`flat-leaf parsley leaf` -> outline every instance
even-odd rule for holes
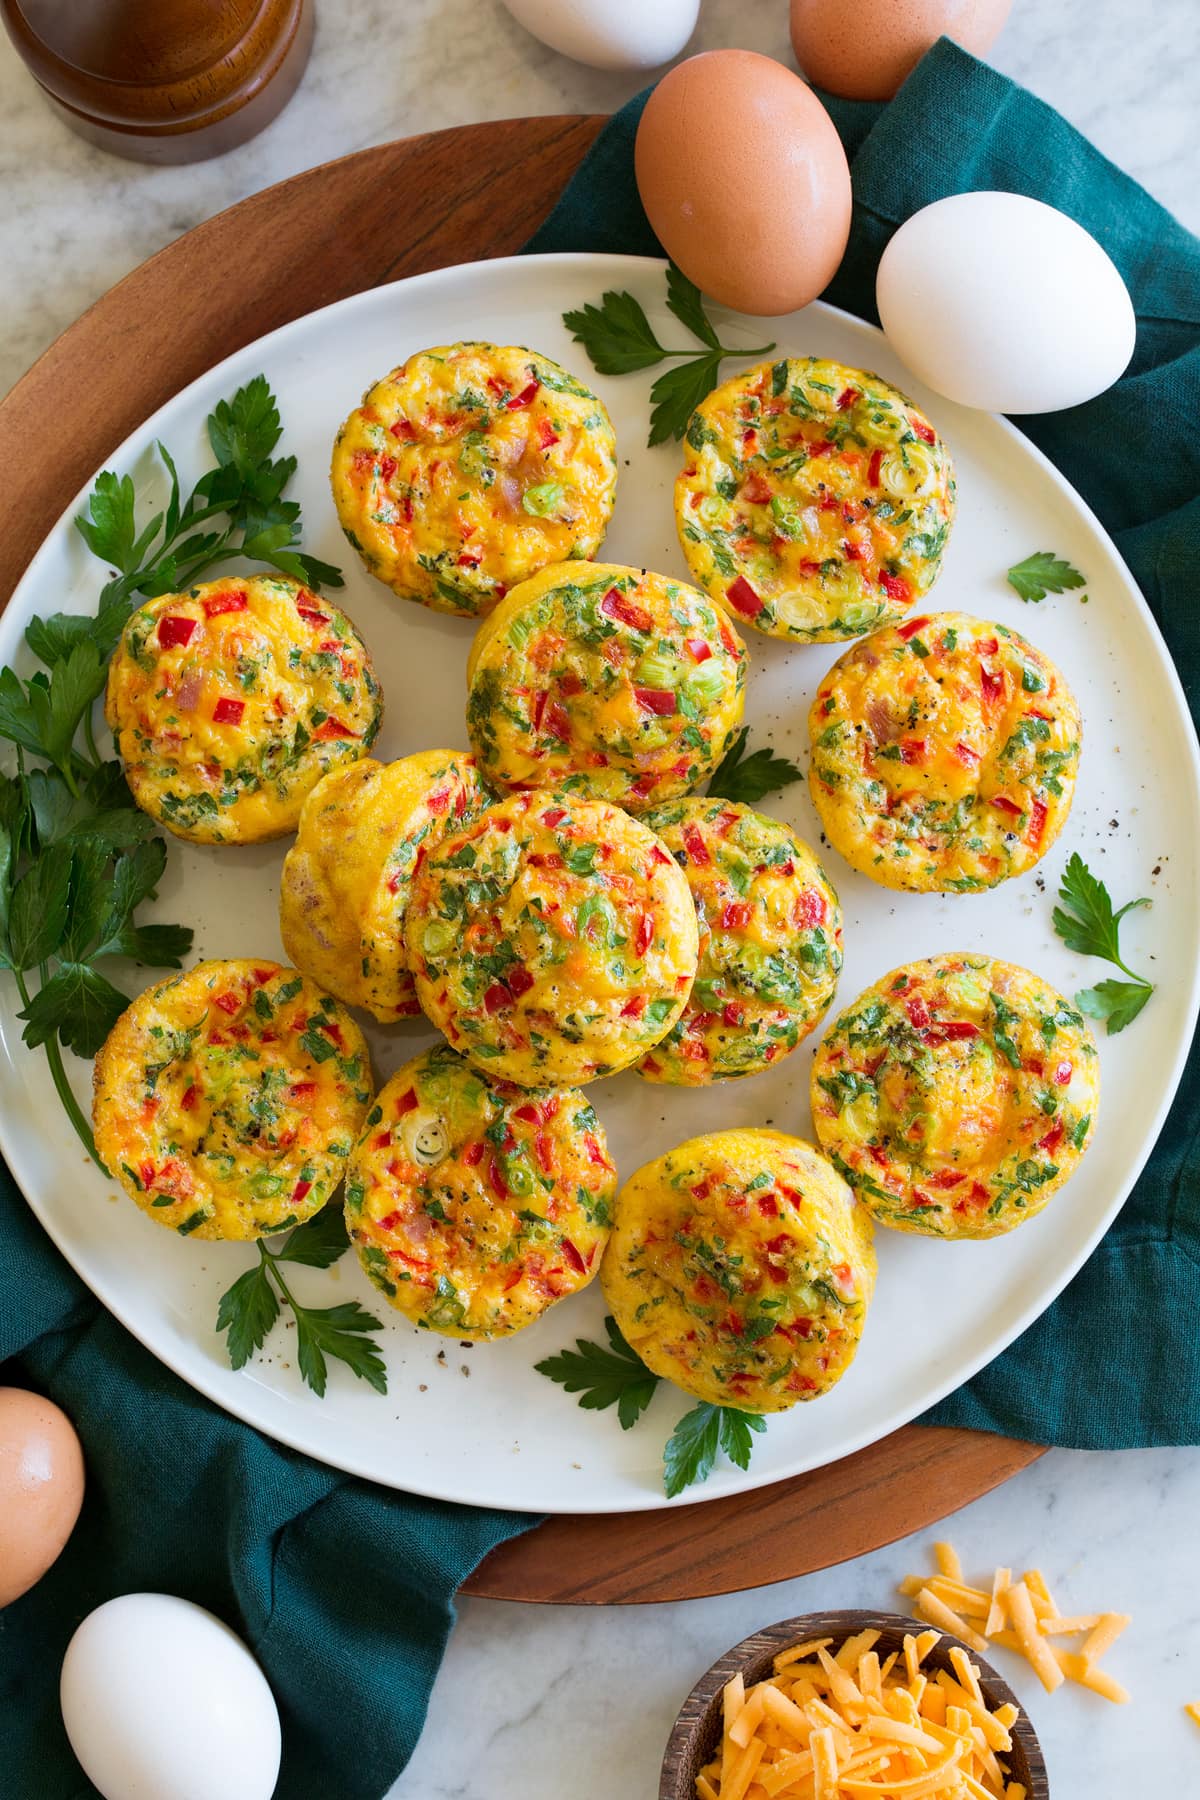
[[[747,727],[742,727],[726,752],[708,784],[707,795],[752,805],[764,797],[802,779],[802,771],[789,760],[776,756],[770,748],[763,747],[745,756],[749,732]]]
[[[1152,994],[1154,984],[1130,969],[1120,956],[1119,933],[1121,920],[1132,910],[1152,905],[1148,897],[1139,897],[1115,910],[1104,883],[1096,878],[1076,851],[1068,860],[1060,889],[1061,906],[1053,908],[1053,926],[1069,950],[1109,961],[1129,977],[1129,981],[1105,980],[1076,994],[1076,1004],[1088,1017],[1105,1021],[1109,1035],[1123,1030],[1138,1015]]]
[[[339,1208],[328,1206],[304,1224],[294,1229],[275,1250],[263,1239],[257,1240],[259,1263],[239,1277],[220,1298],[216,1328],[225,1334],[231,1366],[240,1370],[262,1346],[280,1314],[280,1298],[291,1310],[295,1321],[297,1363],[304,1380],[320,1398],[327,1392],[327,1357],[337,1359],[382,1395],[387,1391],[386,1369],[377,1345],[367,1334],[380,1328],[380,1321],[355,1302],[344,1302],[328,1308],[310,1308],[297,1300],[280,1271],[284,1263],[327,1269],[349,1247],[344,1218]]]
[[[630,1429],[640,1418],[658,1386],[659,1377],[649,1370],[625,1339],[611,1315],[605,1321],[609,1346],[577,1338],[575,1351],[565,1350],[534,1365],[538,1371],[580,1398],[578,1404],[587,1410],[603,1410],[616,1404],[622,1429]],[[721,1450],[742,1470],[749,1466],[753,1434],[766,1429],[761,1415],[702,1402],[681,1418],[664,1449],[664,1486],[667,1497],[673,1497],[690,1485],[707,1479]]]
[[[1070,564],[1051,552],[1038,551],[1007,570],[1006,579],[1022,599],[1028,602],[1039,602],[1049,593],[1058,593],[1079,588],[1086,584],[1086,578]]]
[[[690,359],[657,377],[651,390],[652,413],[649,445],[682,438],[694,409],[718,383],[721,361],[728,356],[761,357],[774,349],[774,344],[748,349],[723,345],[705,311],[700,290],[671,263],[667,272],[668,309],[705,347],[701,350],[667,348],[660,344],[640,303],[626,291],[604,292],[599,307],[591,303],[563,314],[564,322],[600,374],[623,374],[648,368],[670,357]]]

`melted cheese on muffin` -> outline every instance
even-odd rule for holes
[[[828,1391],[849,1368],[862,1333],[876,1273],[871,1221],[829,1163],[809,1144],[770,1129],[720,1131],[691,1140],[636,1172],[618,1194],[614,1228],[600,1274],[605,1297],[626,1340],[651,1369],[702,1400],[748,1411],[779,1411]]]
[[[677,527],[685,557],[697,583],[745,622],[769,635],[810,642],[849,638],[901,616],[933,585],[956,506],[950,455],[933,427],[906,397],[871,373],[807,357],[753,367],[719,386],[696,408],[686,434],[686,462],[675,489]]]
[[[886,887],[922,891],[975,891],[1026,872],[1051,847],[1066,821],[1074,794],[1082,731],[1078,704],[1053,663],[1023,638],[1001,626],[956,612],[913,619],[873,634],[840,658],[821,683],[810,714],[810,788],[828,838],[852,865]]]
[[[591,390],[551,360],[523,348],[468,341],[416,353],[371,388],[337,434],[331,472],[334,500],[343,529],[369,570],[401,596],[456,615],[485,614],[511,588],[547,564],[594,556],[611,517],[616,481],[615,435],[606,409]]]
[[[325,1205],[339,1185],[372,1096],[368,1051],[360,1031],[338,1002],[292,970],[267,961],[208,961],[148,988],[121,1016],[95,1060],[93,1117],[97,1149],[112,1175],[155,1222],[201,1239],[250,1239],[301,1223]]]
[[[432,850],[414,877],[406,924],[407,949],[421,1007],[454,1047],[488,1072],[528,1086],[584,1082],[625,1069],[665,1035],[683,1010],[696,968],[698,923],[686,880],[663,845],[643,824],[602,802],[528,793],[510,796]]]
[[[616,565],[568,564],[548,568],[515,589],[479,629],[468,664],[468,730],[485,778],[503,786],[553,788],[611,801],[635,812],[688,791],[711,775],[741,721],[746,663],[745,648],[718,608],[689,586],[660,575]]]
[[[1083,1016],[1050,985],[1025,969],[979,956],[954,954],[909,964],[867,989],[835,1022],[817,1052],[812,1071],[812,1105],[817,1134],[826,1152],[880,1224],[946,1238],[988,1238],[1009,1231],[1037,1213],[1069,1178],[1089,1142],[1099,1103],[1099,1058]]]
[[[135,802],[177,836],[205,843],[249,843],[294,831],[305,797],[330,769],[365,755],[378,731],[382,701],[368,651],[343,612],[286,577],[237,576],[145,601],[128,620],[108,673],[106,712]]]
[[[417,1325],[455,1338],[488,1339],[510,1334],[532,1324],[551,1304],[586,1287],[597,1271],[608,1231],[617,1180],[596,1115],[581,1093],[570,1088],[529,1091],[489,1079],[442,1045],[406,1064],[380,1091],[347,1174],[346,1218],[365,1270],[391,1303]]]
[[[403,926],[413,873],[429,849],[492,801],[470,756],[447,750],[431,750],[386,765],[367,759],[329,774],[306,799],[296,840],[284,861],[280,889],[280,929],[284,947],[293,964],[342,1000],[365,1008],[384,1023],[420,1012],[404,949]]]
[[[842,919],[837,897],[813,852],[782,824],[737,802],[694,797],[657,808],[645,819],[675,856],[687,879],[697,911],[700,933],[699,969],[684,1013],[664,1040],[637,1067],[650,1080],[693,1086],[758,1073],[792,1050],[814,1028],[832,1000],[842,961]]]

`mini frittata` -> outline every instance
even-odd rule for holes
[[[305,798],[327,772],[366,754],[379,729],[383,699],[366,647],[344,612],[289,578],[257,575],[228,577],[146,601],[129,618],[109,669],[105,712],[136,804],[177,836],[204,843],[251,843],[294,831]]]
[[[666,1035],[683,1010],[696,970],[698,936],[695,908],[684,876],[665,847],[644,824],[608,804],[565,795],[525,793],[509,796],[430,852],[413,878],[405,939],[422,1009],[454,1046],[488,1073],[531,1087],[585,1082],[626,1068]]]
[[[812,1072],[812,1110],[821,1145],[878,1222],[902,1230],[947,1238],[988,1238],[1010,1231],[1039,1211],[1072,1174],[1091,1137],[1099,1102],[1099,1059],[1094,1041],[1081,1013],[1050,985],[1023,968],[975,955],[951,954],[900,967],[868,989],[836,1020],[817,1051]]]
[[[407,1063],[380,1092],[351,1162],[346,1187],[346,1221],[367,1274],[392,1305],[418,1326],[461,1339],[496,1339],[530,1326],[553,1303],[584,1288],[597,1273],[610,1226],[617,1179],[602,1129],[584,1095],[572,1088],[525,1090],[484,1076],[444,1044]]]
[[[310,794],[301,813],[298,835],[284,862],[280,886],[280,932],[285,951],[296,966],[346,1003],[361,1006],[385,1023],[420,1012],[404,949],[403,928],[412,876],[428,850],[493,801],[469,755],[449,750],[430,750],[384,765],[369,758],[330,773]]]
[[[772,1129],[718,1131],[691,1140],[638,1170],[618,1194],[614,1228],[601,1269],[602,1289],[623,1336],[651,1370],[704,1401],[752,1412],[779,1411],[827,1392],[846,1372],[858,1348],[876,1276],[872,1223],[844,1181],[812,1145]]]
[[[952,462],[939,434],[910,400],[874,374],[811,357],[762,364],[725,381],[699,404],[686,431],[686,461],[675,488],[676,521],[683,552],[696,582],[743,621],[769,635],[810,643],[850,638],[900,617],[929,590],[937,576],[956,507]]]
[[[645,821],[671,850],[687,879],[697,911],[700,934],[699,968],[685,1011],[667,1036],[637,1067],[648,1080],[692,1086],[755,1074],[795,1048],[814,1028],[832,1001],[842,961],[842,919],[837,897],[814,853],[783,824],[740,803],[694,796],[653,810]]]
[[[249,1240],[302,1223],[324,1206],[339,1186],[371,1101],[372,1081],[366,1044],[357,1025],[337,1001],[295,971],[269,961],[208,961],[148,988],[121,1015],[95,1061],[93,1117],[96,1146],[111,1175],[155,1222],[200,1239]]]
[[[615,434],[603,403],[586,385],[548,358],[520,347],[464,342],[417,352],[372,387],[336,435],[331,474],[334,501],[344,532],[370,571],[400,596],[452,614],[476,617],[489,611],[508,590],[549,563],[593,557],[602,540],[613,508],[617,472]]]
[[[918,891],[978,892],[1025,872],[1049,850],[1066,821],[1074,797],[1082,734],[1081,716],[1072,692],[1050,659],[1006,627],[959,613],[939,613],[878,631],[843,654],[822,681],[810,713],[812,795],[830,843],[855,867],[885,887]]]
[[[634,813],[688,791],[711,776],[741,721],[747,656],[743,644],[718,607],[692,587],[655,573],[615,565],[567,564],[547,568],[515,589],[479,629],[468,662],[468,731],[485,778],[504,787],[553,788],[611,801]]]

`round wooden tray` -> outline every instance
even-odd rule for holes
[[[0,404],[0,465],[6,470],[0,512],[0,607],[62,509],[121,440],[164,401],[229,353],[294,318],[363,289],[437,267],[515,252],[544,217],[605,120],[561,115],[471,126],[381,145],[311,170],[245,200],[171,244],[119,283],[55,342]],[[686,1599],[764,1584],[836,1564],[921,1528],[993,1488],[1041,1455],[1038,1447],[995,1436],[910,1426],[851,1458],[794,1480],[686,1509],[633,1515],[558,1517],[495,1551],[463,1587],[471,1595],[555,1603],[619,1603]],[[66,391],[80,397],[69,436],[47,430]],[[234,277],[213,285],[214,268]]]

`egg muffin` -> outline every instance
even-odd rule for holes
[[[874,374],[811,357],[759,365],[723,383],[701,402],[686,428],[686,461],[675,487],[676,522],[683,551],[695,581],[745,622],[768,635],[812,643],[850,638],[900,617],[928,591],[937,577],[956,505],[951,459],[939,435],[910,400]]]
[[[346,1220],[366,1273],[396,1308],[418,1326],[464,1340],[507,1336],[533,1323],[552,1303],[585,1287],[595,1276],[608,1235],[617,1180],[596,1115],[581,1093],[571,1088],[527,1090],[489,1079],[444,1044],[407,1063],[384,1087],[371,1110],[347,1174]]]
[[[871,1221],[843,1180],[813,1146],[772,1129],[718,1131],[691,1140],[638,1170],[617,1195],[614,1229],[601,1268],[602,1289],[623,1336],[651,1370],[704,1401],[753,1412],[779,1411],[827,1392],[845,1373],[857,1350],[874,1286],[876,1268]]]
[[[95,1061],[93,1119],[97,1150],[113,1177],[154,1221],[199,1239],[247,1240],[291,1227],[314,1215],[338,1188],[371,1100],[372,1084],[367,1047],[357,1026],[336,1000],[296,972],[269,961],[205,961],[148,989],[122,1013]]]
[[[368,651],[344,612],[284,576],[230,576],[146,601],[130,616],[109,667],[105,712],[136,804],[177,836],[203,843],[251,843],[294,831],[305,798],[327,772],[364,756],[379,729],[382,701]]]
[[[914,618],[875,633],[846,652],[823,679],[810,713],[812,795],[828,839],[852,865],[888,889],[977,892],[1024,873],[1048,851],[1064,825],[1074,797],[1082,733],[1081,715],[1071,691],[1050,659],[1006,627],[956,612]]]
[[[581,1083],[625,1069],[667,1034],[683,1010],[697,966],[697,916],[685,878],[664,846],[645,825],[614,807],[570,795],[513,794],[443,841],[427,856],[413,878],[406,924],[406,945],[421,1007],[454,1046],[488,1073],[529,1087]]]
[[[564,564],[547,568],[515,589],[479,628],[468,663],[468,732],[485,778],[503,787],[552,788],[611,801],[634,813],[686,792],[712,775],[742,718],[746,650],[718,607],[691,587],[664,576],[621,566]]]
[[[698,972],[684,1012],[665,1039],[638,1064],[638,1072],[651,1081],[693,1086],[755,1074],[779,1060],[811,1032],[832,1001],[842,961],[842,919],[837,897],[814,853],[784,825],[739,803],[695,796],[654,809],[645,820],[672,852],[687,878],[697,912],[700,934]]]
[[[298,835],[283,864],[280,887],[280,930],[284,949],[294,965],[346,1003],[361,1006],[385,1023],[420,1012],[404,949],[403,926],[413,872],[432,847],[491,802],[471,756],[448,750],[431,750],[384,765],[369,758],[330,773],[309,795],[302,810]]]
[[[975,955],[951,954],[906,965],[867,989],[835,1022],[817,1051],[812,1071],[812,1107],[818,1138],[830,1158],[880,1224],[942,1238],[989,1238],[1008,1232],[1037,1213],[1071,1176],[1090,1139],[1099,1102],[1099,1058],[1089,1029],[1079,1011],[1050,985],[1023,968]]]
[[[613,508],[617,469],[614,430],[604,405],[589,388],[550,359],[520,347],[467,342],[420,351],[369,389],[336,436],[331,474],[334,501],[344,532],[369,570],[401,597],[468,618],[485,614],[513,587],[547,564],[592,557],[602,540]]]

